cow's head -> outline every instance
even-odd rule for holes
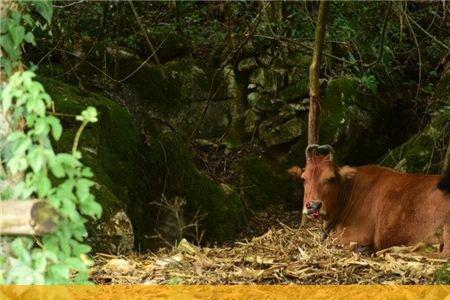
[[[306,149],[306,166],[303,170],[297,166],[292,167],[288,171],[295,179],[303,183],[304,190],[303,213],[315,218],[322,218],[327,222],[339,208],[340,202],[339,196],[343,181],[347,177],[354,176],[355,170],[348,167],[339,168],[335,163],[333,158],[334,154],[334,149],[328,145],[321,146],[317,145],[309,145]]]

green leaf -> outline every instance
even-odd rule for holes
[[[44,167],[45,163],[45,158],[46,158],[42,148],[40,148],[36,147],[35,149],[31,150],[27,156],[28,159],[28,163],[36,174],[37,173]]]
[[[90,216],[95,216],[93,217],[99,218],[100,217],[102,213],[102,209],[101,205],[94,201],[91,201],[84,203],[80,208],[82,212],[83,213]]]
[[[59,140],[62,134],[62,127],[59,119],[53,116],[49,116],[48,118],[47,116],[47,121],[50,125],[53,138],[57,141]]]
[[[97,111],[95,107],[89,106],[83,111],[82,112],[80,116],[79,114],[76,118],[76,120],[84,122],[89,122],[94,123],[98,121],[97,114],[98,116]]]
[[[27,32],[24,37],[24,40],[29,43],[30,43],[34,46],[36,46],[35,38],[33,33],[31,32]]]
[[[24,14],[23,16],[22,14],[22,19],[24,20],[26,24],[32,26],[34,25],[34,21],[30,15],[28,14]]]
[[[82,254],[86,254],[90,252],[92,248],[89,246],[85,244],[80,243],[76,241],[72,240],[71,243],[72,248],[74,256],[78,256]]]
[[[68,267],[73,270],[80,271],[82,271],[86,269],[87,267],[84,263],[80,258],[68,257],[65,262]]]
[[[51,186],[51,181],[45,176],[43,176],[39,179],[38,184],[38,190],[37,188],[39,198],[43,198],[47,196],[51,189],[52,185]]]
[[[34,2],[36,9],[41,16],[50,24],[51,22],[53,11],[50,1],[38,1]]]
[[[67,265],[63,264],[56,264],[49,267],[49,275],[53,277],[56,281],[63,279],[69,279],[70,271],[69,267]]]
[[[76,185],[76,194],[81,204],[82,203],[83,203],[89,198],[90,194],[90,187],[94,185],[94,182],[90,180],[86,179],[79,179]]]
[[[25,136],[15,141],[13,149],[14,149],[14,154],[15,156],[19,155],[23,155],[27,149],[31,146],[32,142],[30,138],[26,136]]]
[[[13,175],[14,175],[25,170],[28,166],[26,157],[22,156],[16,156],[14,157],[8,161],[7,165]]]
[[[33,131],[35,135],[40,136],[45,135],[45,136],[49,134],[50,128],[46,118],[37,118],[34,127],[35,127]]]
[[[10,15],[11,15],[11,17],[16,23],[20,23],[21,17],[20,13],[14,10],[15,11],[12,11]]]
[[[28,265],[31,264],[31,259],[28,249],[29,251],[29,246],[30,246],[25,239],[26,238],[16,238],[11,244],[11,248],[19,260]]]
[[[13,48],[17,48],[21,43],[23,41],[25,34],[25,28],[19,25],[10,29],[9,33],[12,39],[13,43]]]
[[[20,49],[15,47],[14,44],[11,34],[0,35],[0,46],[6,51],[9,56],[9,61],[13,61],[18,59],[20,57],[21,53]]]
[[[33,263],[33,270],[36,272],[42,273],[45,271],[47,264],[47,260],[45,254],[42,250],[35,250],[32,255]]]
[[[50,169],[53,175],[57,178],[61,178],[65,176],[65,174],[66,174],[62,164],[61,161],[55,158],[49,162]]]

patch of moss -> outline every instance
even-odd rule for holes
[[[181,138],[174,133],[170,133],[162,134],[154,131],[151,136],[149,144],[151,156],[148,172],[152,179],[151,183],[154,196],[157,191],[163,193],[167,199],[173,199],[177,197],[183,198],[186,202],[186,206],[184,209],[186,221],[192,220],[197,211],[202,214],[206,214],[205,218],[202,222],[202,228],[205,229],[205,239],[212,241],[223,241],[233,239],[242,228],[244,224],[244,208],[236,192],[231,189],[226,189],[222,188],[216,183],[204,175],[194,166],[189,152]]]
[[[138,104],[144,108],[155,107],[162,113],[173,112],[177,105],[184,105],[196,101],[207,100],[215,70],[198,61],[189,59],[182,59],[169,62],[162,67],[167,77],[163,79],[160,67],[153,65],[146,65],[137,71],[126,82],[131,88],[139,94],[141,103]],[[219,74],[214,82],[212,90],[215,94],[214,100],[222,100],[226,98],[226,85],[222,76]],[[142,63],[142,61],[131,61],[121,62],[119,69],[119,77],[124,77],[136,70]]]
[[[94,171],[94,180],[109,191],[98,192],[98,200],[106,212],[101,219],[106,220],[109,210],[117,206],[117,199],[119,199],[121,208],[125,209],[128,215],[132,217],[137,242],[152,230],[150,219],[155,218],[155,212],[145,207],[150,191],[147,177],[145,171],[145,146],[140,137],[139,132],[127,110],[115,102],[94,93],[83,92],[79,88],[59,82],[49,78],[39,78],[54,101],[56,112],[71,115],[78,114],[88,106],[95,106],[99,114],[99,121],[88,126],[82,134],[79,144],[79,149],[82,153],[82,161]],[[61,118],[64,130],[61,140],[55,143],[55,150],[59,152],[71,152],[75,132],[80,124],[73,116],[65,116]]]
[[[386,139],[383,126],[387,123],[383,118],[386,109],[385,103],[365,89],[357,78],[349,77],[340,77],[331,80],[328,85],[323,103],[319,122],[320,130],[320,144],[330,144],[335,147],[337,159],[345,163],[358,164],[366,163],[378,158],[385,150]]]
[[[304,167],[306,163],[305,150],[308,144],[307,140],[307,136],[306,134],[301,136],[295,144],[290,147],[288,155],[287,162],[289,166],[298,165],[296,166]]]
[[[450,71],[446,74],[445,74],[436,87],[435,96],[436,97],[441,99],[449,104],[450,104]]]
[[[250,209],[257,211],[262,210],[273,204],[282,204],[291,206],[293,204],[298,206],[297,189],[295,182],[288,174],[285,167],[280,165],[275,166],[265,159],[260,157],[252,156],[240,159],[236,162],[238,171],[242,178],[240,184],[243,191],[245,199]]]
[[[303,99],[308,96],[309,89],[308,87],[308,83],[307,79],[303,79],[287,87],[279,93],[279,97],[283,100],[287,102],[299,102]]]
[[[448,133],[450,126],[450,108],[447,108],[435,115],[432,119],[429,125],[420,132],[415,135],[402,145],[391,151],[381,160],[382,165],[398,169],[398,170],[413,173],[439,173],[441,164],[446,151],[449,137]]]

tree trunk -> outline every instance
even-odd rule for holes
[[[56,228],[59,217],[57,211],[51,204],[44,200],[10,200],[6,201],[0,202],[0,235],[32,235],[36,236],[53,232]]]
[[[325,34],[326,30],[327,14],[329,3],[328,1],[323,0],[320,2],[317,23],[312,61],[310,66],[309,83],[309,88],[310,102],[308,122],[308,144],[318,144],[319,140],[319,136],[318,119],[319,115],[320,93],[319,73],[324,43]]]

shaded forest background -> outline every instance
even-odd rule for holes
[[[91,241],[97,250],[122,253],[133,249],[142,251],[179,241],[183,236],[195,243],[230,242],[244,231],[251,216],[257,211],[300,210],[302,190],[285,172],[293,164],[304,165],[304,150],[307,144],[308,80],[318,8],[317,2],[76,2],[55,1],[51,31],[36,32],[37,46],[25,51],[25,61],[37,65],[39,78],[55,102],[55,115],[62,118],[65,131],[61,140],[55,145],[58,151],[69,151],[77,129],[73,116],[90,104],[99,110],[99,122],[88,127],[80,140],[83,161],[94,170],[96,185],[94,191],[104,210],[103,219],[90,225]],[[334,145],[339,163],[357,165],[375,163],[410,172],[439,173],[447,150],[450,118],[450,9],[446,2],[409,1],[405,2],[330,2],[320,80],[323,98],[320,107],[320,142]]]

